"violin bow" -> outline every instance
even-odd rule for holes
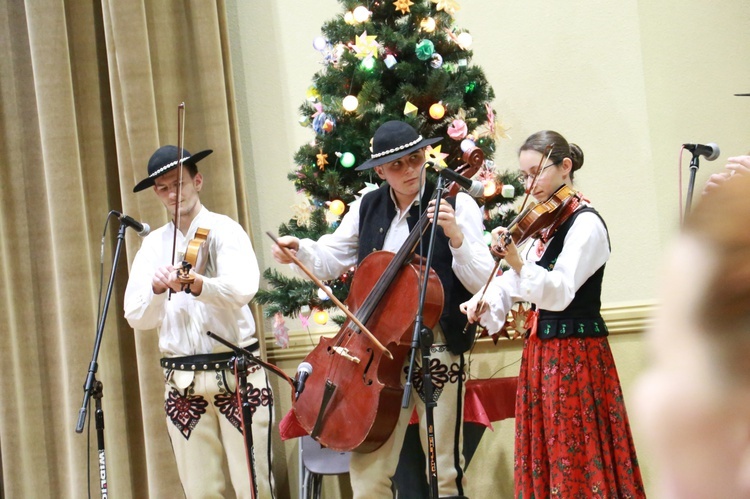
[[[183,167],[182,163],[183,159],[184,120],[185,108],[184,102],[181,102],[178,106],[177,124],[178,132],[177,149],[178,147],[178,182],[176,196],[177,200],[173,219],[174,225],[173,242],[170,265],[174,265],[176,253],[177,231],[179,230],[180,218],[181,195],[183,174]],[[168,299],[171,299],[172,290],[170,287],[168,294]]]
[[[392,354],[356,317],[329,289],[323,282],[319,279],[290,251],[285,247],[278,244],[278,240],[271,232],[265,232],[284,253],[289,258],[322,290],[326,293],[326,294],[342,311],[375,345],[379,349],[390,359],[393,360]]]

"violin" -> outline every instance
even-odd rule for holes
[[[189,294],[191,293],[190,286],[195,282],[195,276],[190,274],[190,270],[196,266],[199,253],[202,246],[207,240],[210,229],[198,228],[193,239],[189,241],[183,259],[181,266],[177,268],[177,276],[182,286],[182,290]]]
[[[512,221],[504,235],[503,246],[507,246],[512,241],[517,245],[521,245],[530,238],[534,238],[542,231],[551,227],[555,227],[565,220],[558,220],[562,214],[566,212],[565,208],[575,199],[580,200],[581,196],[578,192],[566,184],[562,184],[545,202],[533,204],[524,210]]]

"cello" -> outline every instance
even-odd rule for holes
[[[315,368],[306,381],[305,389],[293,403],[292,409],[301,426],[322,445],[337,451],[371,452],[382,446],[392,433],[401,411],[402,383],[402,369],[410,349],[412,332],[419,303],[419,289],[424,269],[420,267],[422,257],[414,255],[414,251],[429,222],[425,211],[398,252],[376,251],[364,258],[357,269],[346,303],[348,308],[367,328],[378,332],[378,340],[386,347],[384,352],[349,318],[334,337],[322,339],[304,360]],[[437,324],[442,313],[444,298],[442,285],[434,270],[429,269],[422,323],[431,329]]]

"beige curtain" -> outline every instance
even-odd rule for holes
[[[99,462],[94,424],[95,399],[87,404],[91,423],[79,434],[75,432],[84,395],[82,387],[92,362],[99,304],[100,266],[104,269],[104,293],[116,244],[117,220],[111,222],[106,237],[102,237],[105,217],[114,208],[156,227],[166,222],[167,215],[150,190],[133,195],[132,186],[145,175],[147,159],[158,146],[177,142],[177,108],[180,101],[186,104],[185,147],[192,152],[211,147],[215,153],[199,164],[206,178],[202,199],[207,207],[235,218],[250,231],[234,109],[224,3],[201,0],[94,0],[4,0],[0,5],[0,154],[3,178],[0,199],[0,344],[4,364],[0,381],[0,448],[2,464],[2,494],[7,497],[86,497],[90,480],[92,497],[99,497]],[[123,246],[96,367],[96,379],[102,382],[108,486],[113,497],[180,497],[181,491],[165,427],[155,331],[132,331],[122,317],[122,299],[129,265],[141,241],[129,230]]]

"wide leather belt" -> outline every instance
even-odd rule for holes
[[[229,369],[233,368],[235,353],[231,351],[214,353],[175,357],[165,357],[160,359],[160,363],[163,368],[187,371],[201,371],[210,370]],[[259,350],[259,342],[256,342],[243,348],[248,351],[253,352]]]

